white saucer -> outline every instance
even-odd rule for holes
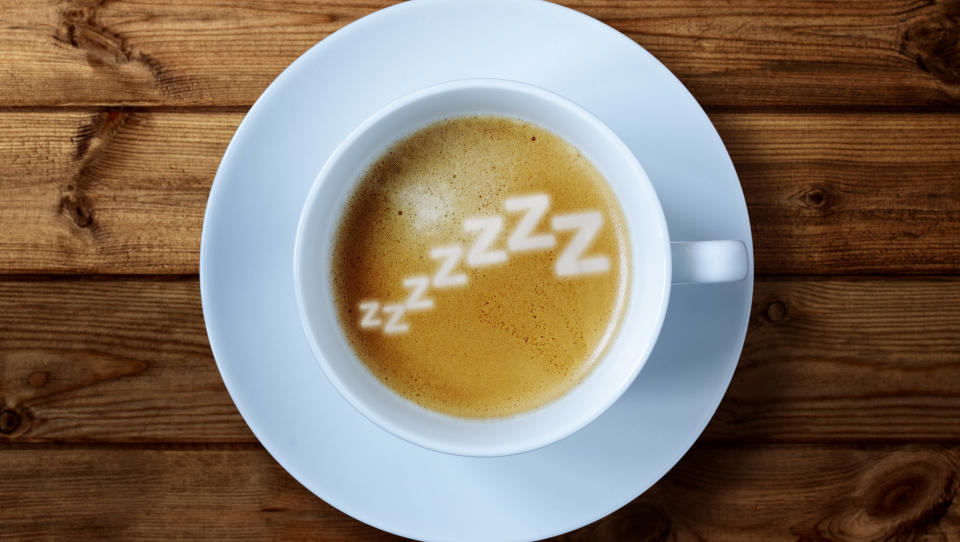
[[[745,338],[753,278],[741,283],[674,287],[663,331],[651,358],[632,388],[604,415],[570,438],[535,452],[503,458],[465,458],[431,452],[393,437],[366,420],[340,397],[314,361],[300,325],[293,292],[292,253],[297,220],[310,185],[335,144],[371,112],[404,93],[442,81],[471,77],[510,78],[550,89],[582,105],[608,124],[635,152],[658,190],[673,240],[740,239],[752,244],[746,206],[735,171],[715,130],[692,96],[658,61],[626,37],[585,15],[547,3],[494,0],[448,2],[425,0],[390,7],[349,25],[304,54],[276,79],[249,112],[227,149],[210,194],[203,230],[200,271],[203,308],[211,345],[224,381],[242,416],[265,447],[288,472],[322,499],[363,522],[406,537],[434,540],[531,540],[566,532],[605,516],[644,492],[676,463],[707,425],[731,378]]]

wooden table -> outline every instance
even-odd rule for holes
[[[743,185],[754,228],[757,282],[747,345],[726,398],[698,445],[658,484],[624,509],[562,540],[960,540],[960,136],[960,1],[815,1],[573,0],[570,5],[618,28],[663,60],[703,103],[731,152]],[[335,511],[300,486],[267,455],[244,424],[221,383],[206,339],[196,276],[201,222],[208,191],[223,150],[247,108],[276,75],[304,50],[347,23],[386,5],[383,0],[182,0],[178,2],[2,0],[0,31],[0,537],[17,539],[262,538],[340,540],[393,538]]]

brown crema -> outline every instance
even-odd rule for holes
[[[434,123],[398,141],[361,176],[343,212],[334,241],[331,286],[343,332],[359,359],[389,388],[426,408],[460,417],[487,418],[507,416],[537,408],[565,394],[584,378],[604,353],[621,322],[629,281],[629,246],[625,217],[610,187],[594,165],[566,140],[532,123],[498,116],[467,116]],[[591,234],[591,216],[600,224]]]

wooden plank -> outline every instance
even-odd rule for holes
[[[922,448],[914,447],[875,449],[794,446],[713,448],[697,445],[660,483],[622,510],[569,536],[567,540],[706,540],[715,541],[770,540],[854,540],[871,541],[904,540],[960,540],[960,510],[956,481],[960,466],[957,448]]]
[[[161,539],[204,540],[394,540],[391,536],[353,520],[312,495],[288,475],[263,449],[237,450],[139,450],[81,449],[59,446],[55,448],[0,450],[0,507],[12,516],[5,520],[0,538],[15,540],[157,540]]]
[[[706,434],[708,439],[813,442],[858,442],[880,440],[943,442],[960,440],[960,280],[923,280],[836,279],[832,280],[762,280],[757,282],[746,344],[734,379]]]
[[[758,281],[746,347],[734,380],[705,438],[710,441],[765,442],[960,442],[960,280],[778,280]],[[192,279],[79,279],[0,281],[0,441],[21,442],[254,442],[223,387],[206,342],[197,283]]]
[[[0,70],[0,87],[5,89],[0,105],[132,104],[157,105],[250,105],[284,67],[315,43],[350,22],[391,3],[386,1],[318,2],[292,0],[213,2],[183,0],[173,3],[154,3],[133,1],[73,0],[58,2],[3,0],[4,21],[0,24],[0,54],[6,69]]]
[[[960,116],[906,114],[804,114],[782,115],[760,114],[728,114],[712,116],[740,175],[752,223],[757,274],[826,274],[959,273],[960,265]]]
[[[114,109],[105,111],[10,112],[0,113],[0,183],[4,195],[0,210],[0,272],[13,273],[197,273],[201,224],[210,186],[221,156],[243,115],[235,113],[160,114]]]
[[[904,447],[885,449],[803,446],[713,448],[698,445],[657,485],[623,509],[587,527],[556,539],[562,541],[676,540],[680,541],[799,540],[921,540],[960,541],[960,501],[957,497],[960,448]],[[3,536],[18,540],[57,539],[155,539],[188,538],[192,540],[258,539],[309,540],[392,540],[396,538],[353,520],[319,500],[284,472],[263,450],[123,449],[26,448],[0,451],[0,499],[5,515]]]
[[[861,0],[844,2],[739,0],[706,4],[694,0],[633,2],[629,0],[568,0],[564,3],[612,25],[662,59],[707,107],[752,106],[957,106],[960,101],[960,65],[957,40],[959,4],[956,0],[929,2],[894,0]],[[152,105],[250,105],[276,75],[306,49],[349,22],[392,3],[385,0],[322,1],[284,0],[205,2],[201,0],[182,0],[174,4],[125,1],[70,0],[58,2],[4,0],[0,36],[2,105],[127,104]]]
[[[0,282],[0,440],[52,441],[179,442],[204,441],[227,442],[250,442],[254,440],[224,388],[208,346],[201,309],[198,284],[195,278],[158,278],[149,279]]]
[[[745,113],[726,112],[712,116],[738,167],[753,224],[757,274],[960,273],[960,114],[906,113],[871,114]],[[212,179],[224,149],[243,114],[226,112],[161,112],[110,108],[102,111],[0,111],[0,248],[0,273],[196,273],[203,212]]]

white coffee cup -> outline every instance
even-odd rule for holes
[[[630,149],[604,124],[587,111],[559,95],[534,86],[506,80],[470,79],[443,83],[416,91],[391,102],[364,121],[334,150],[314,182],[301,214],[294,252],[296,299],[306,337],[320,366],[345,399],[370,420],[391,433],[420,446],[446,453],[474,456],[499,456],[525,452],[556,442],[588,424],[620,397],[643,367],[657,339],[669,303],[671,283],[742,281],[748,270],[747,250],[742,241],[731,240],[671,243],[660,202],[646,174]],[[490,114],[523,119],[554,132],[576,146],[607,179],[625,214],[631,246],[631,283],[622,324],[603,357],[582,382],[560,398],[540,408],[506,418],[477,420],[460,418],[432,411],[404,398],[380,382],[357,357],[340,328],[331,283],[331,256],[336,229],[349,195],[367,168],[393,143],[420,128],[442,119],[471,114]]]

